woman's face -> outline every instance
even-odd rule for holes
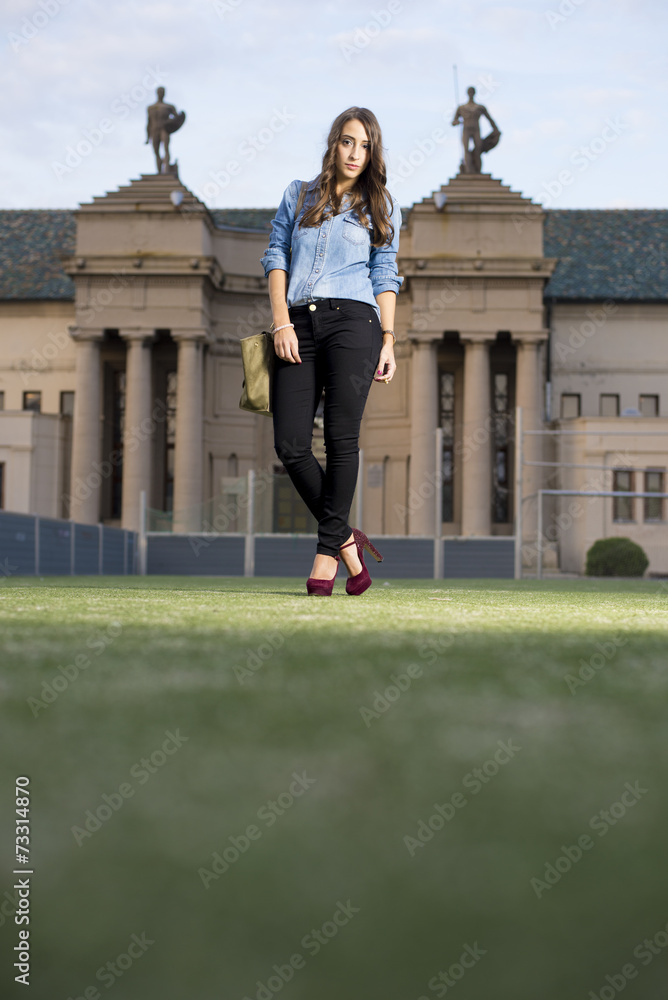
[[[337,181],[347,187],[351,187],[367,166],[370,156],[370,143],[364,125],[358,119],[350,119],[344,125],[336,149],[336,159]]]

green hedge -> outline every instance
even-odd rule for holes
[[[587,576],[604,576],[639,577],[643,575],[649,564],[649,559],[641,546],[626,537],[610,537],[598,540],[587,550],[585,571]]]

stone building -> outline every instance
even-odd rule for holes
[[[360,482],[364,529],[370,534],[433,536],[436,519],[436,427],[442,428],[442,535],[465,538],[513,535],[515,521],[515,408],[521,405],[524,431],[565,431],[569,433],[523,435],[524,459],[547,464],[522,466],[524,563],[535,562],[536,490],[541,487],[666,493],[668,441],[668,210],[546,210],[487,174],[459,174],[433,194],[404,209],[398,265],[405,279],[396,304],[398,372],[390,386],[372,384],[361,436],[364,463]],[[208,209],[175,175],[155,173],[70,210],[0,211],[0,505],[14,511],[138,528],[140,491],[145,490],[151,510],[170,513],[175,531],[201,530],[213,502],[230,497],[249,468],[273,477],[259,507],[260,529],[269,532],[313,531],[314,525],[275,456],[271,420],[239,410],[242,374],[238,339],[267,328],[271,316],[261,260],[275,209]],[[650,558],[650,573],[668,573],[664,498],[545,499],[545,559],[554,567],[581,573],[587,548],[599,536],[619,533],[640,541]],[[315,445],[324,462],[321,420],[315,417]]]

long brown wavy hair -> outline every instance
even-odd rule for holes
[[[369,228],[367,215],[371,217],[372,229],[371,245],[377,247],[390,243],[394,236],[394,228],[391,221],[392,199],[385,185],[387,179],[380,126],[376,117],[369,109],[354,106],[345,110],[334,119],[330,129],[320,174],[315,178],[315,203],[307,208],[300,222],[300,227],[319,227],[326,218],[339,213],[342,199],[336,193],[336,149],[346,123],[352,119],[358,119],[365,128],[370,145],[369,157],[365,168],[354,187],[350,189],[351,201],[349,209],[354,210],[364,226]]]

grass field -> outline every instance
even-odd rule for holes
[[[665,1000],[668,966],[667,764],[668,760],[668,585],[657,581],[591,580],[547,581],[466,580],[377,582],[361,599],[346,597],[341,579],[331,599],[308,599],[301,579],[135,578],[7,579],[0,587],[2,726],[3,900],[0,933],[6,994],[45,1000],[105,996],[126,1000],[414,1000],[453,995],[459,1000],[609,1000],[620,991],[630,1000]],[[18,933],[11,917],[14,778],[29,775],[32,805],[31,988],[13,987],[12,952]]]

